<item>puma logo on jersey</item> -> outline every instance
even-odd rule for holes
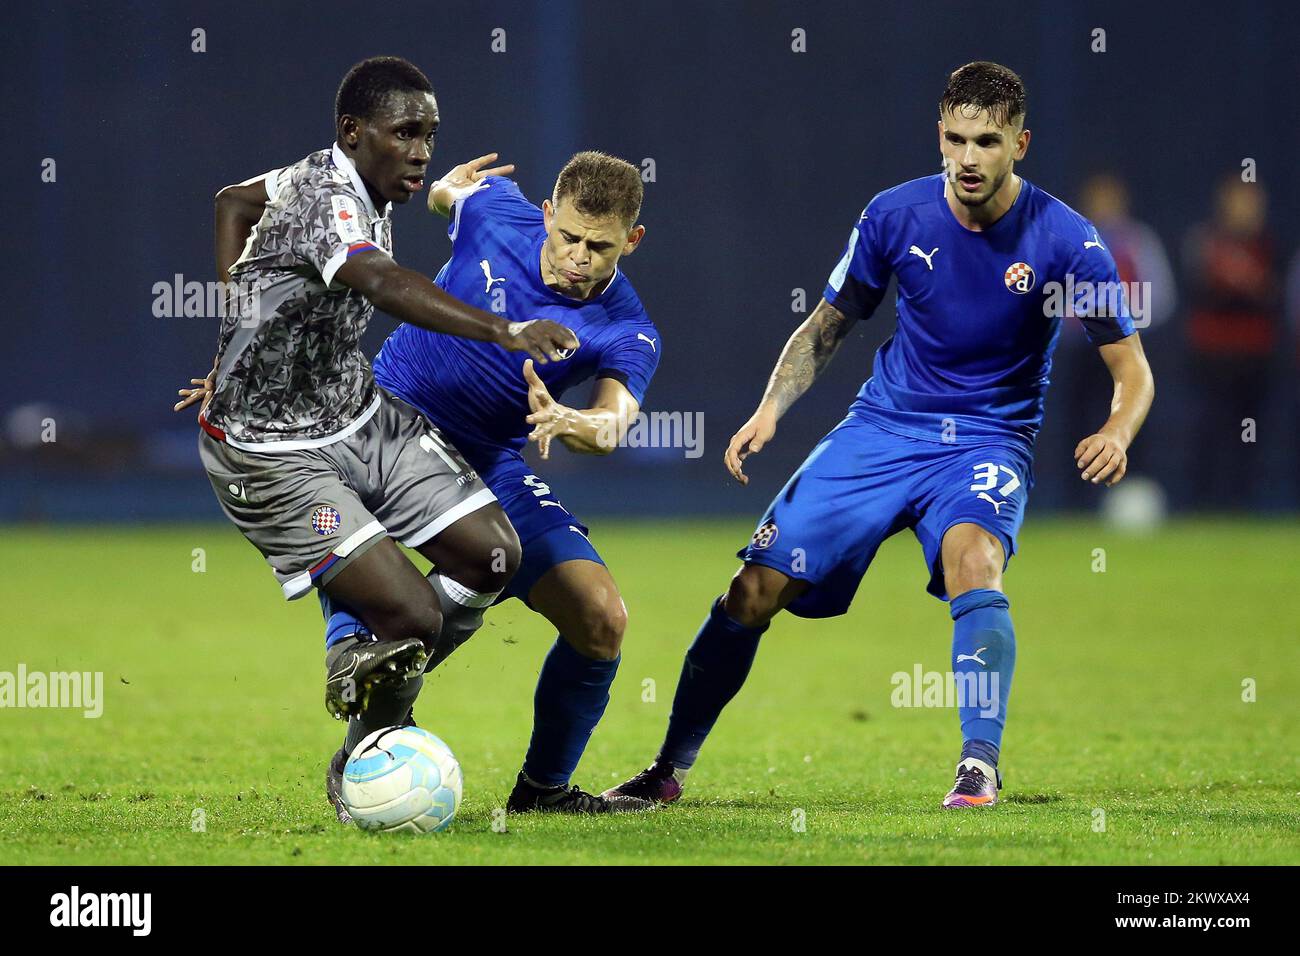
[[[985,492],[979,492],[977,498],[988,501],[989,503],[993,505],[996,514],[1000,515],[1000,504],[1005,503],[996,500]]]
[[[969,655],[959,654],[956,658],[956,663],[960,663],[964,661],[974,661],[983,666],[987,666],[987,663],[978,656],[987,650],[987,647],[981,647],[975,652]]]
[[[926,263],[929,270],[933,270],[932,258],[937,252],[940,247],[936,247],[928,254],[924,253],[917,245],[912,245],[909,250],[909,253],[917,256],[923,259]]]
[[[1095,230],[1094,233],[1094,240],[1089,240],[1084,242],[1083,246],[1085,250],[1092,248],[1099,248],[1104,250],[1106,248],[1100,240],[1099,235]]]
[[[649,344],[652,350],[657,352],[656,343],[656,339],[649,337],[643,333],[637,332],[637,338],[646,342]]]
[[[485,293],[490,292],[494,282],[499,282],[503,283],[506,281],[504,277],[493,277],[491,273],[489,260],[485,258],[479,264],[486,278]]]

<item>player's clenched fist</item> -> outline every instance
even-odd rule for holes
[[[551,360],[559,360],[567,357],[579,344],[576,334],[566,327],[550,320],[530,320],[521,322],[511,322],[504,325],[497,344],[511,351],[524,351],[540,364],[546,364]]]
[[[1075,449],[1076,464],[1081,471],[1081,477],[1094,484],[1103,483],[1108,486],[1113,486],[1125,476],[1127,463],[1126,445],[1115,436],[1102,431],[1092,435],[1082,440]]]
[[[749,455],[758,453],[775,434],[776,426],[776,418],[773,413],[761,408],[734,434],[723,457],[728,470],[742,485],[747,484],[749,479],[743,472],[743,462]]]

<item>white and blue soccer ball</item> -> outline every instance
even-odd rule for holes
[[[417,727],[391,727],[371,733],[355,748],[345,766],[341,794],[344,805],[358,826],[367,830],[424,833],[444,830],[452,823],[462,798],[462,775],[460,765],[446,744],[436,735]]]

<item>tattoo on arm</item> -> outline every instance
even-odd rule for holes
[[[788,340],[770,378],[763,401],[773,406],[781,416],[812,384],[815,379],[829,363],[854,322],[837,309],[822,300],[808,318]]]

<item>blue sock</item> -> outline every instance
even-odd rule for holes
[[[950,611],[954,624],[952,667],[957,681],[959,716],[963,738],[962,757],[975,757],[996,767],[1000,749],[1016,656],[1016,647],[1008,600],[1001,592],[989,589],[976,589],[961,594],[950,602]]]
[[[676,769],[687,770],[693,766],[699,750],[723,709],[742,687],[757,652],[760,637],[767,627],[749,630],[726,615],[718,598],[686,654],[673,703],[668,729],[658,760],[670,762]]]
[[[608,661],[589,658],[579,653],[562,636],[558,636],[540,671],[534,699],[534,727],[523,770],[531,782],[548,787],[567,785],[594,729],[604,712],[609,700],[609,690],[619,665],[619,657]]]
[[[355,635],[370,635],[370,631],[352,611],[343,604],[332,601],[323,590],[317,589],[326,624],[325,646],[327,650],[342,640]]]

